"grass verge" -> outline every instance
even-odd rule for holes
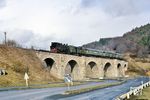
[[[63,87],[68,86],[64,83],[51,83],[49,84],[45,84],[39,85],[41,84],[37,85],[31,85],[28,87],[22,86],[10,87],[0,88],[0,91],[4,91],[13,90],[17,90],[30,89],[35,89],[46,88],[59,87]],[[88,82],[74,82],[73,86],[81,85],[86,83]]]
[[[142,95],[137,96],[133,96],[128,100],[150,100],[150,87],[147,88],[146,87],[143,91]]]
[[[93,86],[85,88],[75,90],[65,91],[64,95],[74,95],[72,94],[76,95],[74,94],[79,94],[91,91],[95,90],[109,87],[123,84],[123,83],[127,81],[119,81],[121,82],[110,83],[101,85]]]

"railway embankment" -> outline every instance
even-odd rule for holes
[[[38,57],[36,55],[35,51],[30,49],[26,49],[11,47],[3,45],[0,45],[0,69],[2,69],[6,71],[7,73],[7,75],[4,75],[4,74],[0,76],[0,87],[18,86],[24,86],[25,84],[24,76],[25,72],[27,72],[29,76],[29,84],[45,84],[49,82],[55,82],[60,80],[56,78],[49,73],[49,71],[44,69],[42,64]]]

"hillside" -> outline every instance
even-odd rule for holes
[[[150,24],[145,25],[140,27],[137,27],[129,32],[125,33],[122,37],[106,38],[100,38],[99,41],[97,41],[83,45],[83,47],[88,48],[90,48],[102,50],[109,50],[124,54],[125,56],[125,61],[126,59],[129,63],[129,69],[128,73],[132,75],[145,75],[150,74]]]
[[[127,72],[128,75],[132,76],[143,75],[141,76],[145,75],[148,76],[146,75],[150,76],[150,58],[140,58],[134,55],[128,53],[124,54],[125,56],[123,57],[127,60],[125,61],[128,61],[128,67],[129,65]]]
[[[96,49],[109,50],[115,51],[120,53],[124,53],[131,52],[141,57],[142,56],[147,56],[150,52],[150,24],[149,24],[142,26],[138,28],[136,28],[129,32],[125,33],[122,37],[108,38],[100,38],[99,41],[97,41],[83,45],[83,47]]]
[[[24,76],[25,72],[28,72],[30,80],[29,78],[29,80],[30,84],[46,82],[50,81],[52,81],[50,82],[59,80],[57,79],[51,75],[50,75],[49,71],[46,71],[43,67],[41,63],[41,62],[36,55],[36,53],[32,50],[21,49],[12,47],[4,46],[5,45],[0,45],[0,69],[5,69],[8,74],[9,75],[1,75],[0,78],[0,86],[9,86],[24,85],[25,83]]]

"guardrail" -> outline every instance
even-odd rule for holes
[[[130,96],[135,95],[142,95],[142,91],[144,87],[145,88],[149,86],[150,86],[150,81],[147,82],[143,84],[143,83],[142,81],[142,85],[141,85],[137,87],[130,87],[130,91],[117,97],[115,100],[123,100],[130,99]]]

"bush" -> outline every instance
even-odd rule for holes
[[[17,63],[13,65],[13,71],[15,71],[15,72],[24,74],[26,72],[27,68],[23,67],[21,63],[19,62],[17,62]]]

